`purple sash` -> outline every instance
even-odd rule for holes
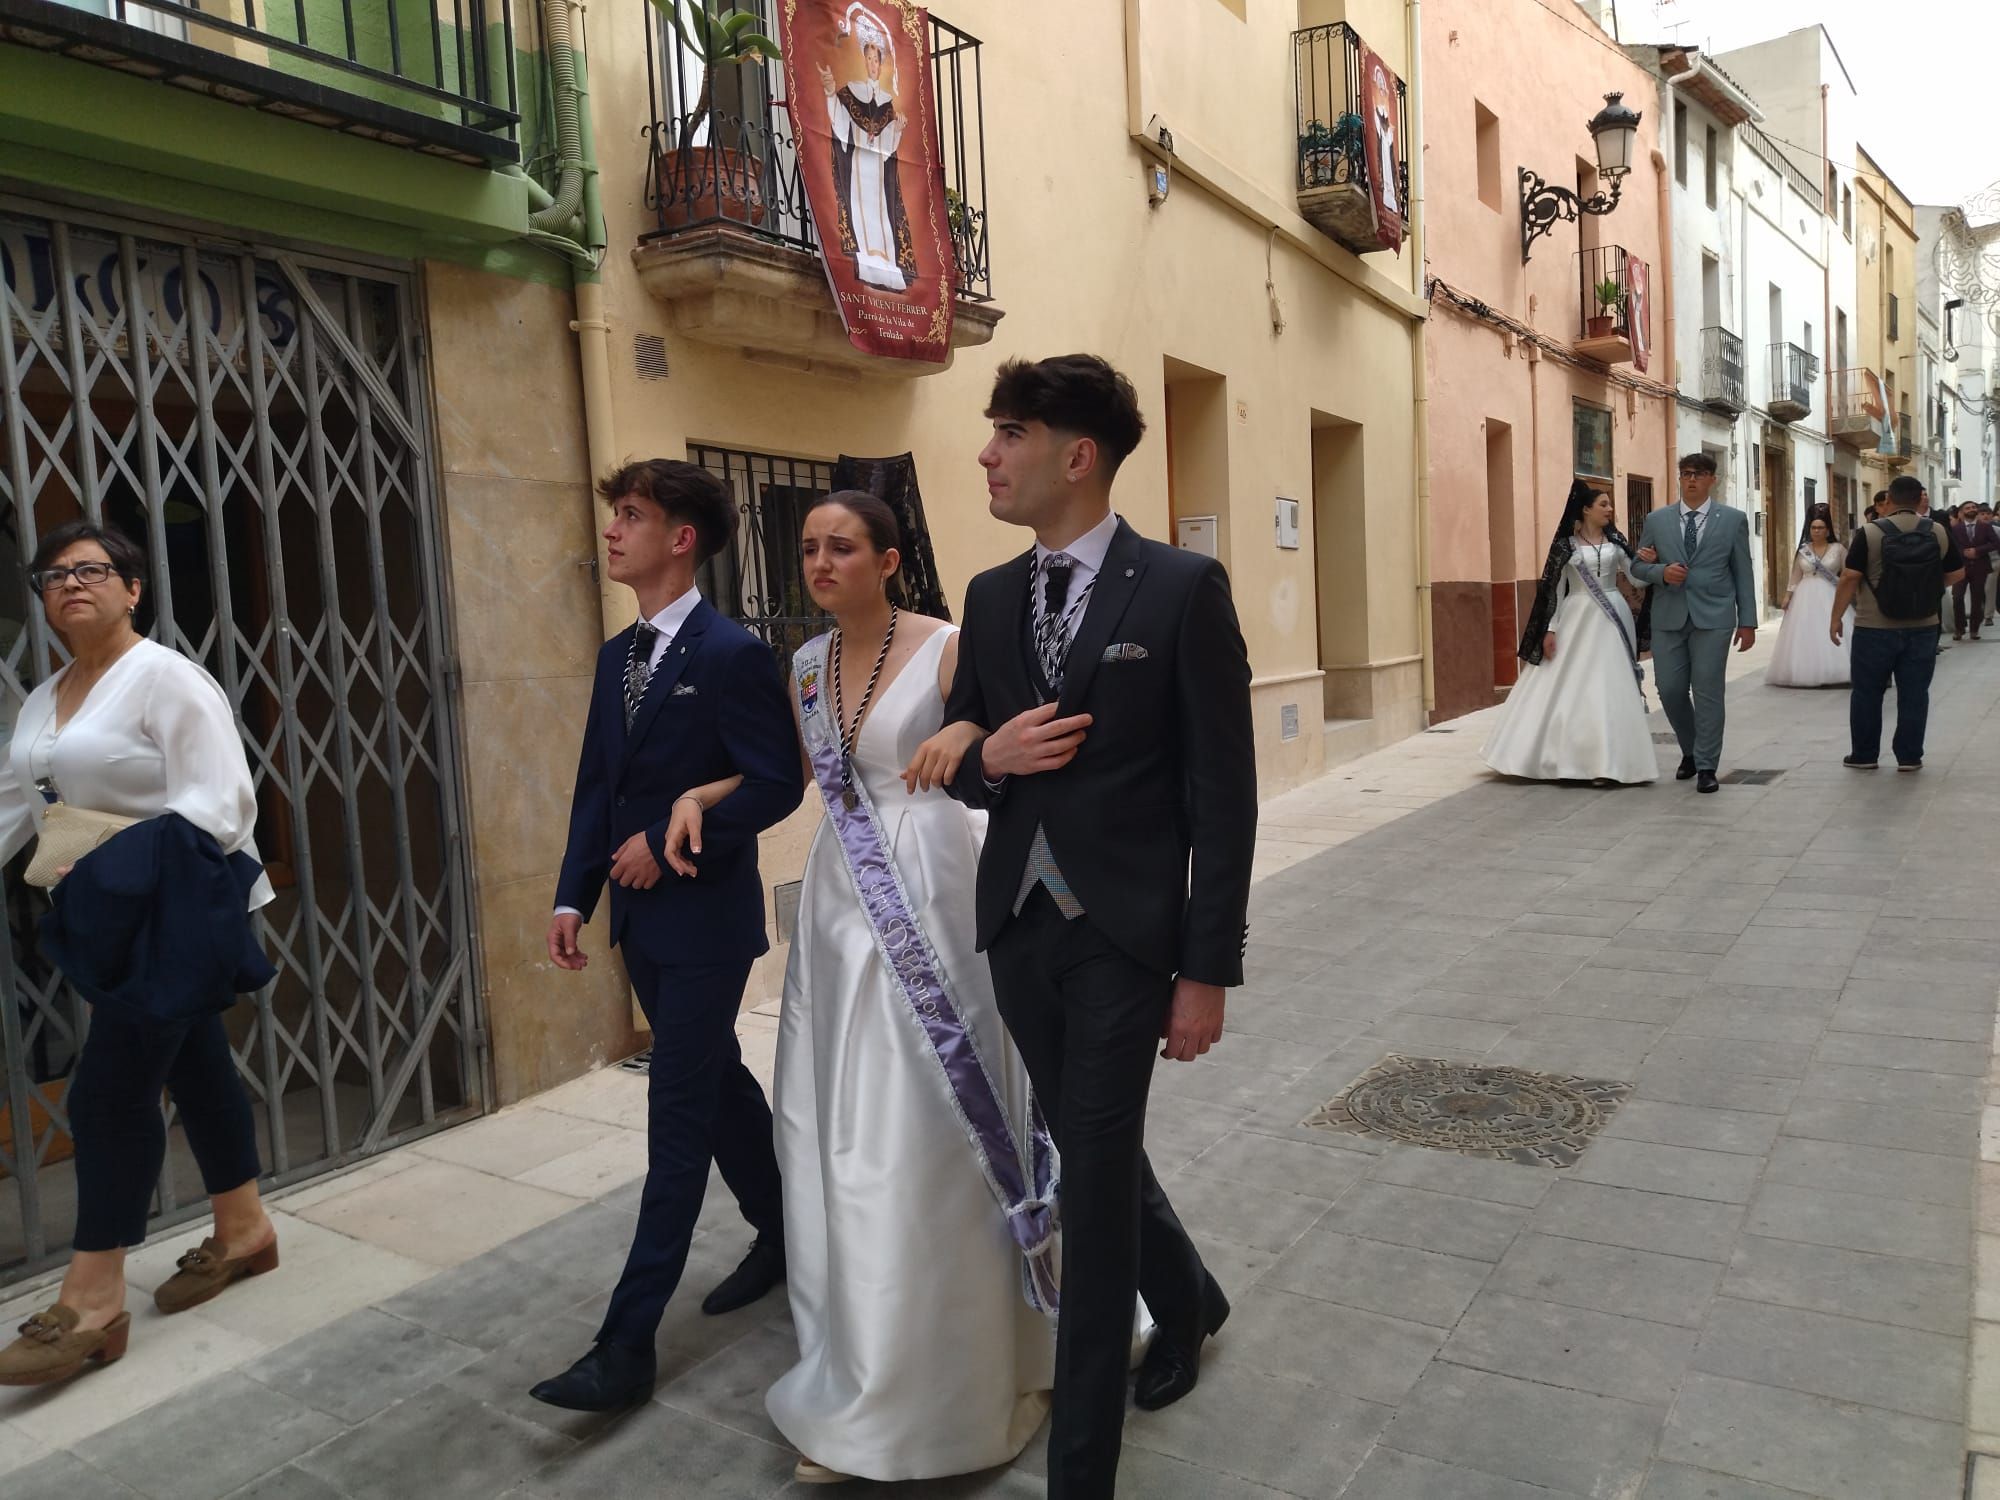
[[[1830,571],[1821,559],[1814,555],[1809,547],[1801,547],[1800,554],[1812,570],[1826,581],[1837,585],[1839,581],[1837,575]]]
[[[806,748],[823,801],[879,953],[935,1061],[949,1101],[1021,1253],[1023,1293],[1030,1305],[1052,1317],[1058,1309],[1055,1271],[1057,1163],[1038,1105],[1031,1101],[1025,1152],[1009,1119],[1001,1094],[958,1008],[938,954],[916,918],[863,781],[854,780],[855,805],[848,809],[841,794],[840,747],[819,686],[826,676],[828,635],[805,644],[794,658],[794,683]]]
[[[1644,678],[1632,637],[1623,620],[1595,576],[1595,567],[1587,571],[1582,568],[1576,554],[1581,548],[1573,548],[1571,565],[1595,602],[1616,629],[1631,658],[1636,682],[1643,700],[1644,692]]]

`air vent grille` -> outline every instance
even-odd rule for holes
[[[634,336],[634,362],[635,372],[639,379],[655,381],[669,379],[670,370],[664,340],[660,335],[642,332]]]

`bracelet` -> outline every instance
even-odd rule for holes
[[[681,801],[693,801],[699,810],[705,812],[707,808],[695,794],[683,794],[675,799],[676,806]]]

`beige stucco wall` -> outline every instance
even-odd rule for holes
[[[1430,269],[1443,282],[1566,347],[1583,333],[1577,253],[1581,242],[1620,246],[1652,266],[1652,381],[1671,382],[1659,179],[1651,160],[1659,132],[1653,82],[1583,16],[1561,19],[1533,5],[1494,6],[1483,0],[1430,0],[1423,9]],[[1508,659],[1508,594],[1535,580],[1573,477],[1572,408],[1578,399],[1612,410],[1615,490],[1622,520],[1631,477],[1651,478],[1655,505],[1672,497],[1668,452],[1672,397],[1623,389],[1599,373],[1540,356],[1530,343],[1440,304],[1428,333],[1433,610],[1440,715],[1491,704],[1498,655]],[[1618,208],[1583,225],[1561,224],[1535,242],[1528,264],[1521,260],[1518,170],[1527,166],[1555,185],[1575,187],[1577,159],[1596,160],[1585,126],[1614,88],[1644,117]],[[1511,428],[1513,508],[1496,549],[1489,503],[1488,432],[1493,421]],[[1479,197],[1475,101],[1498,118],[1500,173],[1498,210]]]
[[[1893,376],[1895,400],[1891,402],[1890,421],[1906,405],[1913,415],[1913,427],[1928,393],[1919,389],[1916,220],[1910,201],[1865,150],[1858,150],[1855,176],[1858,363],[1879,373],[1887,385]],[[1888,299],[1893,294],[1899,303],[1898,339],[1888,338]],[[1886,483],[1886,475],[1877,475],[1874,486]]]
[[[1108,357],[1134,378],[1152,431],[1118,480],[1118,509],[1145,535],[1170,538],[1165,431],[1167,363],[1176,360],[1223,377],[1227,436],[1226,493],[1176,496],[1182,514],[1219,514],[1254,673],[1260,773],[1266,792],[1300,781],[1321,766],[1322,665],[1361,675],[1386,736],[1421,728],[1409,312],[1373,299],[1243,211],[1181,176],[1163,207],[1148,207],[1144,155],[1130,140],[1126,28],[1139,37],[1137,97],[1173,129],[1178,149],[1221,163],[1277,206],[1294,203],[1291,7],[1251,3],[1247,20],[1216,0],[1109,0],[1065,9],[1059,46],[1045,26],[1024,25],[1012,0],[959,0],[939,14],[981,38],[995,295],[1007,312],[991,345],[959,350],[952,370],[915,381],[802,372],[680,337],[638,281],[628,256],[651,217],[644,210],[646,66],[634,32],[596,33],[592,96],[611,249],[604,270],[614,363],[616,444],[622,453],[681,455],[691,441],[812,459],[915,452],[940,568],[955,604],[973,572],[1014,555],[1028,539],[988,517],[977,455],[990,429],[980,413],[1000,361],[1087,348]],[[1334,657],[1323,661],[1312,515],[1314,422],[1329,419],[1361,428],[1366,519],[1351,543],[1367,555]],[[815,816],[810,805],[765,844],[766,884],[796,878]],[[633,338],[645,332],[666,337],[671,377],[641,382],[632,373]],[[1404,66],[1401,3],[1375,4],[1384,34],[1370,38],[1394,68]],[[1301,547],[1282,551],[1274,543],[1275,500],[1301,500]],[[1407,291],[1417,275],[1409,252],[1369,257]],[[1280,739],[1281,709],[1299,707],[1299,738]],[[782,955],[773,956],[756,985],[774,993]],[[1284,328],[1274,331],[1267,277],[1273,282]],[[1359,275],[1362,263],[1325,244]]]
[[[453,613],[462,677],[462,734],[468,785],[472,872],[497,1104],[537,1092],[633,1049],[627,992],[599,920],[584,936],[593,964],[582,974],[561,973],[546,958],[545,938],[567,829],[567,811],[601,629],[591,563],[595,556],[571,295],[548,287],[436,262],[424,266]]]

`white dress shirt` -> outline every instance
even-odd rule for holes
[[[1683,502],[1679,505],[1681,530],[1684,536],[1688,518],[1692,516],[1695,521],[1698,547],[1705,534],[1705,530],[1714,507],[1712,498],[1703,503],[1700,507],[1690,508]]]
[[[662,658],[678,633],[701,601],[699,589],[693,587],[646,621],[658,634],[649,663],[649,675],[657,671]]]
[[[241,735],[225,691],[198,663],[149,639],[140,639],[110,666],[58,730],[55,691],[67,668],[44,681],[25,699],[0,774],[0,863],[12,857],[38,832],[47,802],[35,784],[49,778],[63,801],[76,808],[144,820],[174,812],[213,837],[226,853],[244,852],[258,859],[253,837],[259,806]],[[253,911],[275,898],[268,877],[260,875],[248,902]]]
[[[1071,560],[1071,578],[1065,606],[1083,598],[1101,570],[1120,521],[1113,511],[1088,531],[1059,551]],[[1035,566],[1034,577],[1039,581],[1035,603],[1037,614],[1041,608],[1039,585],[1043,563],[1054,553],[1037,540],[1034,547]],[[1073,640],[1086,610],[1077,609],[1066,617],[1067,634]]]
[[[661,662],[679,632],[701,601],[700,589],[692,587],[646,621],[657,633],[649,662],[649,677],[658,671]],[[554,915],[581,915],[574,907],[557,906]],[[620,680],[622,686],[622,668]]]

